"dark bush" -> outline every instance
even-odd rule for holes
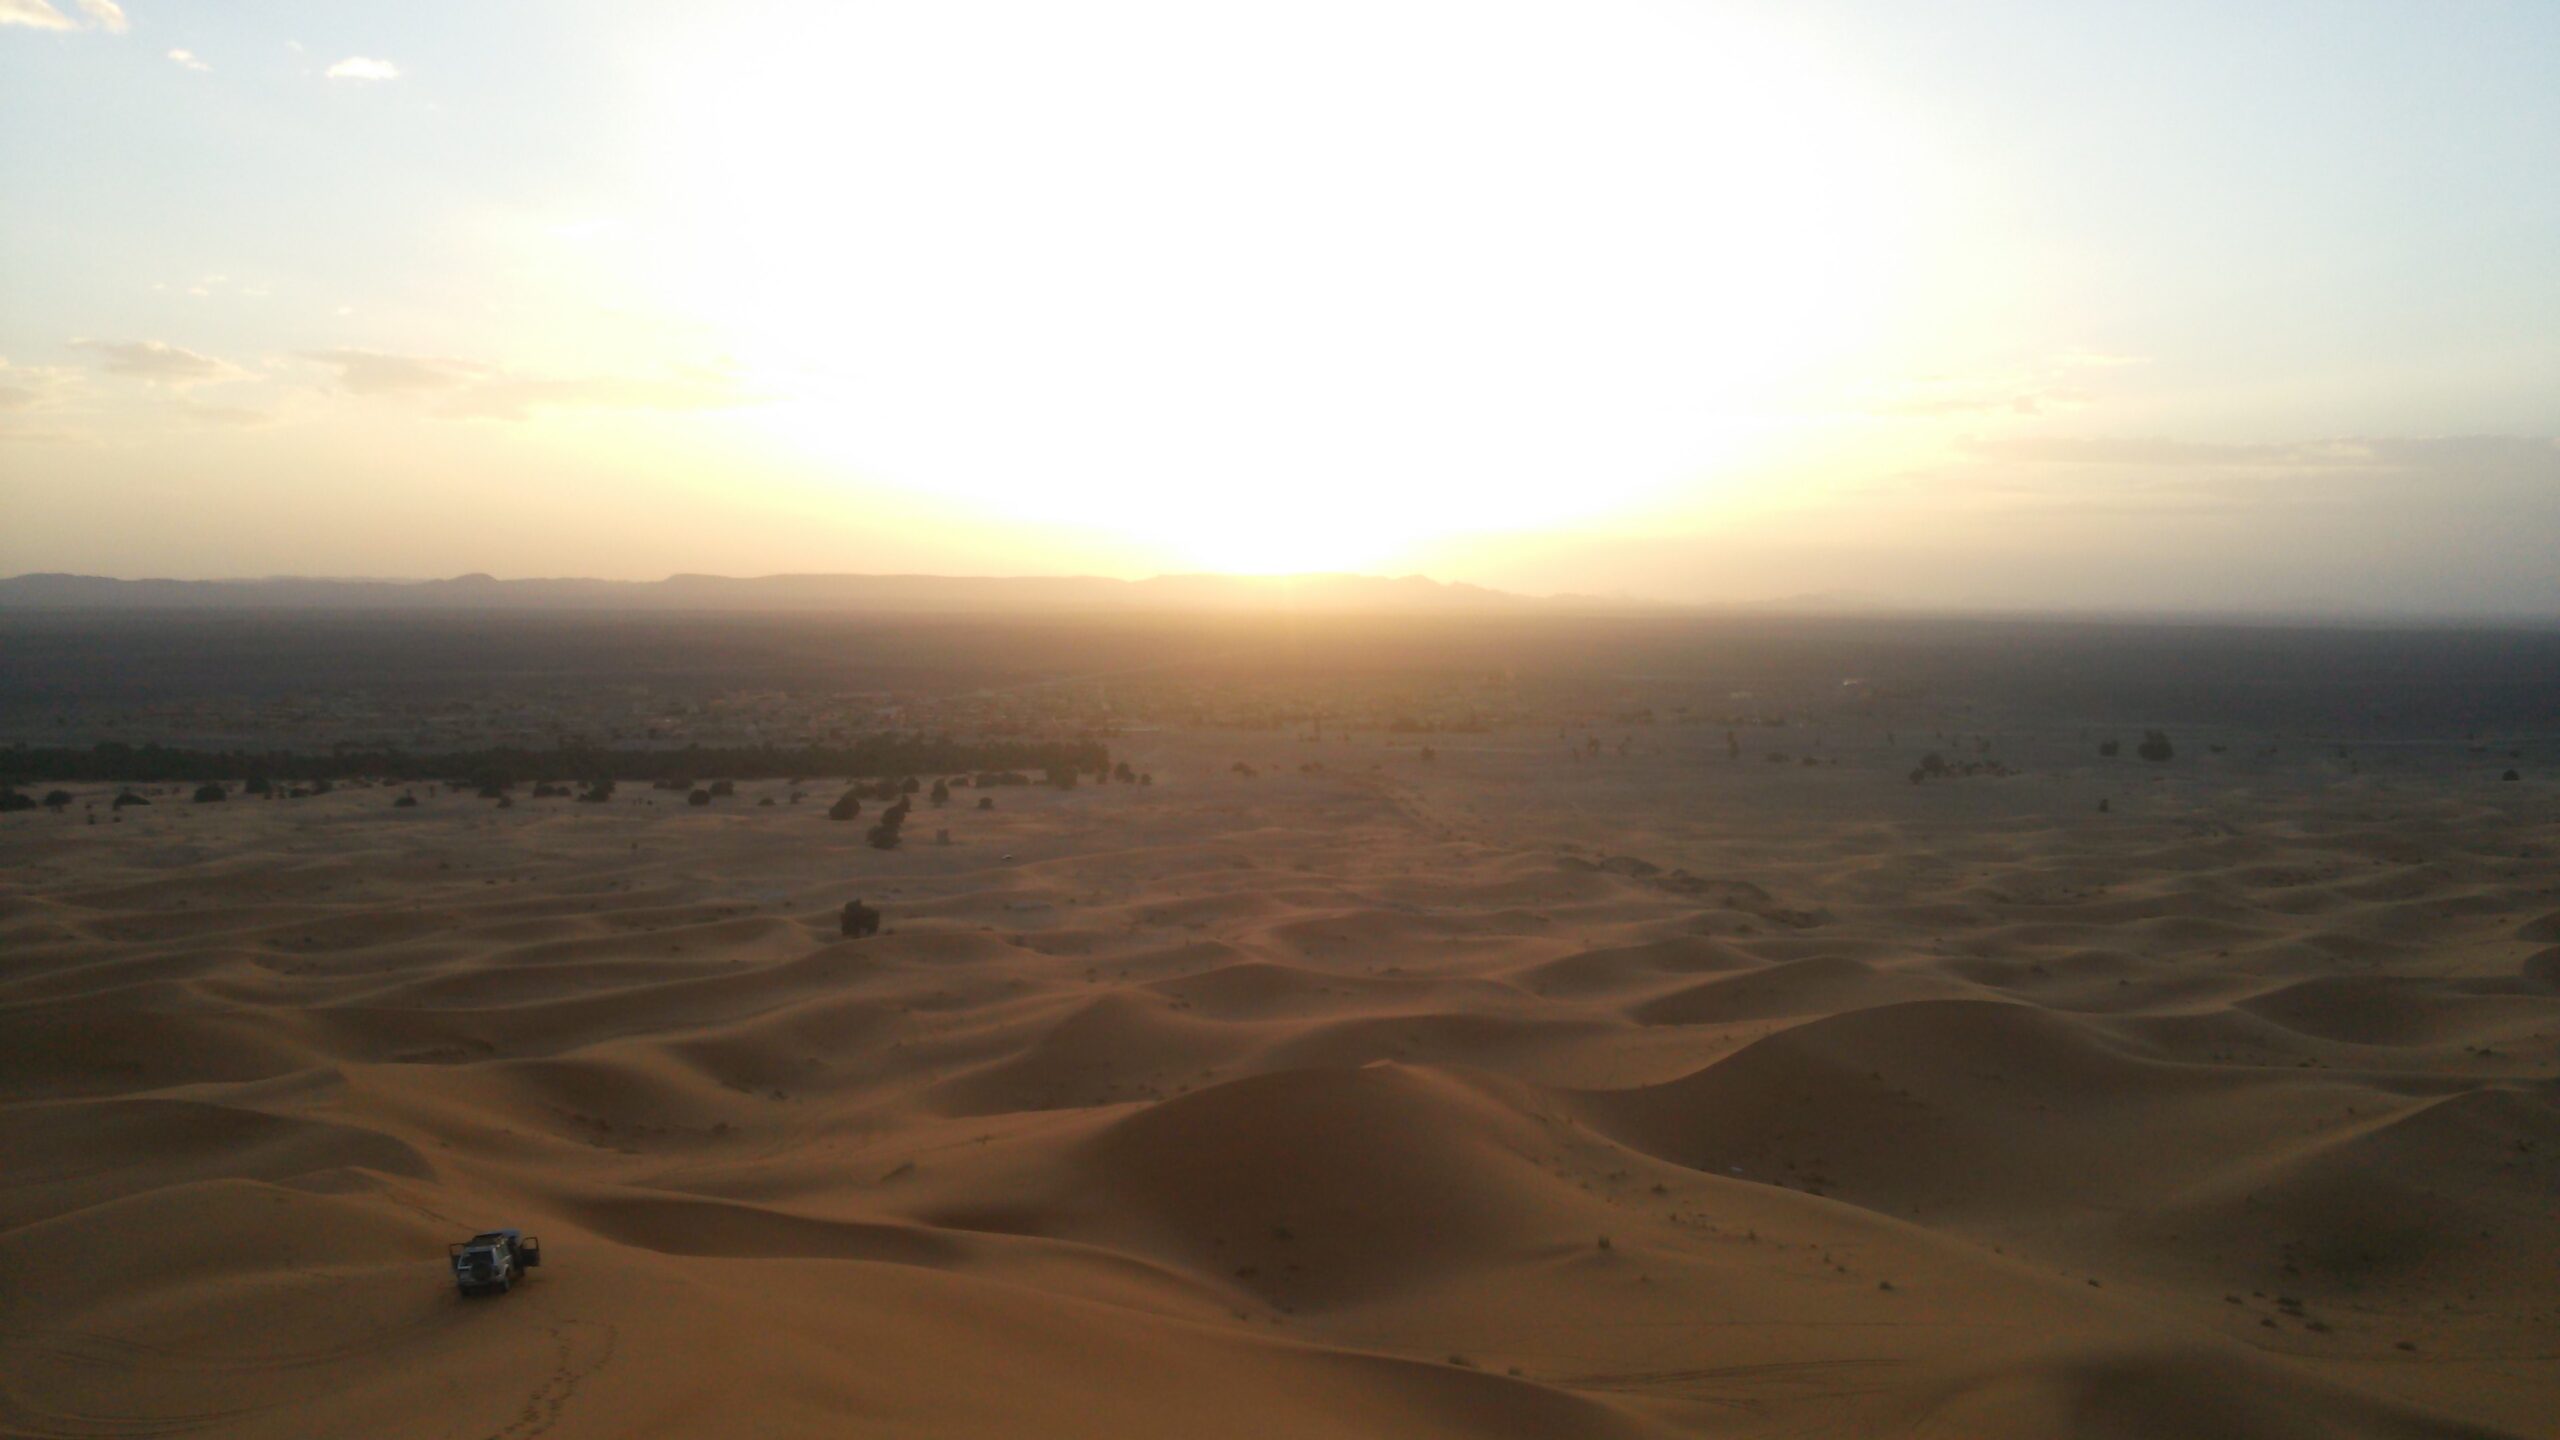
[[[950,799],[950,788],[943,780],[937,780],[932,787],[929,796],[930,803],[937,808],[947,805]]]
[[[129,790],[118,794],[111,803],[111,809],[120,809],[135,806],[147,806],[150,802],[142,796]]]
[[[845,938],[863,938],[878,934],[882,912],[856,899],[847,902],[840,913],[840,930]]]
[[[393,802],[394,808],[416,808],[420,803],[414,794],[404,794]]]
[[[47,793],[42,802],[48,808],[57,812],[66,808],[75,800],[70,792],[58,789]]]
[[[36,808],[38,801],[12,787],[0,787],[0,813],[16,812]]]
[[[2098,752],[2102,757],[2113,758],[2120,753],[2121,745],[2119,740],[2112,738],[2100,742]]]
[[[848,789],[829,807],[828,818],[832,821],[851,821],[862,813],[861,799],[857,791]]]
[[[2503,772],[2501,779],[2505,782],[2519,782],[2521,778],[2519,771],[2513,768],[2509,768]],[[47,803],[51,803],[50,798]]]
[[[2173,758],[2175,751],[2165,732],[2157,729],[2145,730],[2143,739],[2137,750],[2137,754],[2146,761],[2155,763],[2168,761]]]
[[[978,799],[976,808],[981,811],[992,811],[995,807],[995,801],[993,796],[983,796]]]
[[[886,851],[898,848],[902,839],[900,828],[884,819],[866,832],[866,841],[874,848]]]
[[[709,794],[716,798],[727,798],[735,795],[735,785],[733,781],[725,779],[713,781],[709,787]]]
[[[687,802],[689,806],[700,807],[707,807],[712,801],[712,791],[705,788],[695,788],[688,793]]]
[[[225,802],[228,798],[228,791],[220,783],[207,783],[198,787],[193,793],[193,802],[199,804]]]
[[[245,782],[243,788],[244,793],[254,795],[268,795],[274,792],[273,782],[263,776],[251,776]]]

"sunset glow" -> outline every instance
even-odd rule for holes
[[[1415,570],[1509,586],[1719,599],[1858,589],[1929,604],[2083,603],[2180,606],[2351,602],[2511,611],[2555,602],[2516,537],[2554,522],[2560,209],[2533,176],[2555,138],[2549,15],[2525,10],[2117,20],[2038,7],[1959,20],[1855,6],[1006,4],[568,8],[135,7],[119,24],[23,0],[0,23],[12,216],[1,236],[0,344],[8,567],[219,575],[300,567],[273,539],[288,521],[338,526],[346,570],[400,574],[934,569],[983,573]],[[2309,530],[2374,560],[2233,567],[2264,535]],[[519,523],[460,543],[433,519],[470,496],[511,502]],[[2327,65],[2277,63],[2318,23]],[[2087,563],[2131,532],[2154,559]],[[2231,520],[2209,523],[2184,498],[2202,487]],[[2458,575],[2435,558],[2487,545]]]

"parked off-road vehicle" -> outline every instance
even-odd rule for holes
[[[481,1233],[466,1241],[449,1244],[448,1250],[458,1291],[465,1296],[488,1293],[506,1293],[531,1268],[541,1265],[540,1240],[513,1228]]]

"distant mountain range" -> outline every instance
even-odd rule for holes
[[[1416,575],[1394,578],[1341,574],[1283,576],[1171,575],[1133,581],[1099,577],[998,577],[820,574],[750,577],[681,575],[645,582],[569,578],[500,580],[484,574],[419,581],[279,577],[243,580],[133,580],[44,572],[0,579],[0,610],[397,610],[829,612],[931,613],[1360,611],[1478,613],[1660,609],[1644,602],[1566,595],[1538,598]]]

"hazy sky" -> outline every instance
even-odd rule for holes
[[[2560,613],[2560,3],[1553,3],[645,3],[0,0],[0,569],[167,576],[883,572],[1013,573],[1353,569],[1681,600],[1846,591],[1914,604]]]

